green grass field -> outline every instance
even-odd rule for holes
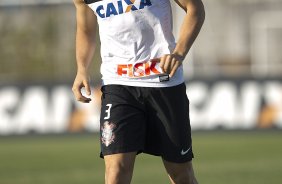
[[[0,184],[102,184],[104,180],[104,169],[103,160],[99,158],[99,147],[97,135],[83,134],[75,134],[77,135],[37,136],[0,137]],[[195,157],[194,162],[194,167],[200,184],[278,184],[282,183],[282,131],[212,131],[210,132],[193,132],[194,150]],[[132,184],[164,184],[169,183],[160,158],[142,154],[137,157]]]

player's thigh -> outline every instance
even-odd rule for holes
[[[130,152],[128,153],[121,153],[109,155],[104,156],[105,166],[106,166],[106,170],[124,170],[129,171],[133,170],[134,165],[137,152]]]
[[[130,183],[132,178],[134,165],[136,154],[136,152],[131,152],[127,153],[123,153],[115,154],[104,156],[105,164],[105,177],[106,183],[121,183],[128,184]]]

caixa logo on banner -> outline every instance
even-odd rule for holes
[[[86,105],[78,102],[74,99],[70,86],[54,86],[50,87],[40,86],[28,86],[28,85],[23,88],[13,87],[0,87],[0,135],[19,134],[24,134],[32,132],[35,133],[61,133],[71,131],[80,131],[84,130],[91,131],[99,131],[99,126],[98,122],[99,120],[99,105],[97,104]],[[95,98],[94,102],[99,103],[99,98]]]
[[[219,128],[226,129],[242,129],[265,128],[282,128],[282,83],[279,81],[267,81],[261,82],[245,80],[239,83],[232,81],[219,81],[209,82],[201,80],[187,83],[187,91],[190,101],[190,109],[191,125],[193,130],[199,129],[206,130]],[[37,133],[57,133],[87,131],[94,132],[99,131],[100,93],[100,87],[92,89],[94,96],[91,104],[84,104],[76,102],[71,91],[71,87],[66,85],[46,87],[46,86],[27,86],[23,88],[7,86],[0,87],[0,135],[25,134],[32,132]]]

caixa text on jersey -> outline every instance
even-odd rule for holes
[[[142,9],[147,6],[151,6],[152,4],[150,0],[140,0],[139,6],[136,5],[135,0],[120,0],[115,3],[112,2],[104,4],[104,3],[98,6],[97,5],[96,11],[97,15],[102,18],[106,18],[108,17],[126,13]]]

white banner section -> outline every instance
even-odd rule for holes
[[[212,82],[197,80],[187,83],[187,92],[190,102],[190,115],[192,130],[227,129],[243,129],[266,128],[282,128],[282,84],[280,80],[255,81],[247,80],[239,81],[216,81]],[[92,90],[92,102],[88,104],[84,104],[76,102],[71,91],[71,87],[67,85],[56,85],[52,87],[27,85],[23,87],[9,86],[0,86],[0,135],[5,135],[35,133],[52,133],[81,132],[86,131],[91,132],[95,132],[99,131],[100,95],[100,86]]]

